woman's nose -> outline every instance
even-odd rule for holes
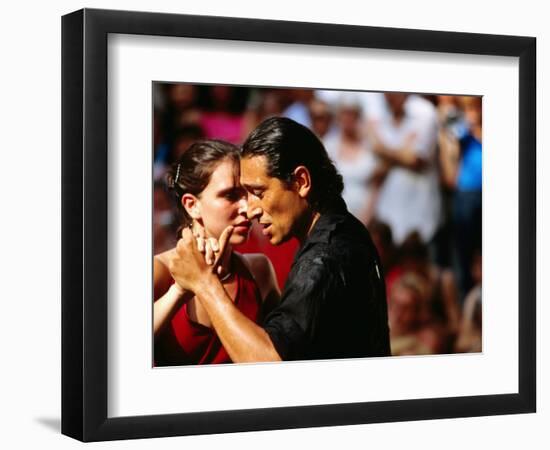
[[[240,199],[238,205],[238,210],[239,214],[247,213],[249,206],[246,197],[244,197]]]

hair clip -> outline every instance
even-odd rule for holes
[[[177,166],[176,172],[174,180],[174,182],[175,186],[178,182],[179,175],[180,171],[180,167],[181,167],[180,163],[178,163]]]

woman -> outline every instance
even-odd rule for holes
[[[224,141],[206,140],[192,144],[168,173],[169,185],[176,197],[182,214],[182,227],[191,227],[206,236],[206,246],[200,237],[199,247],[205,246],[205,260],[212,262],[216,256],[212,250],[217,250],[217,242],[223,230],[230,225],[234,227],[228,245],[230,246],[218,264],[217,272],[228,294],[243,313],[257,323],[278,300],[280,294],[272,265],[264,255],[258,254],[241,255],[231,250],[232,246],[241,244],[246,241],[251,224],[247,217],[246,193],[239,183],[239,153],[237,147]],[[232,362],[212,328],[208,315],[192,292],[186,292],[175,284],[168,268],[175,249],[171,249],[154,257],[154,306],[155,366],[172,365],[222,363]]]
[[[377,162],[364,135],[362,128],[362,108],[357,97],[344,94],[340,99],[338,106],[337,116],[338,132],[329,134],[324,141],[325,147],[330,156],[344,180],[344,190],[342,195],[350,212],[366,225],[370,222],[374,212],[374,204],[376,196],[376,190],[373,184]]]
[[[475,284],[471,276],[470,265],[477,252],[481,250],[482,217],[482,97],[464,96],[457,99],[463,110],[463,119],[452,128],[448,128],[440,132],[439,139],[442,176],[444,183],[453,193],[452,216],[452,223],[454,230],[454,244],[459,272],[459,281],[461,298],[465,297],[468,292]]]
[[[388,273],[387,278],[388,292],[390,292],[393,284],[402,274],[409,273],[416,274],[425,284],[427,299],[428,311],[433,319],[445,327],[451,337],[455,337],[458,331],[461,318],[457,287],[452,270],[441,268],[432,262],[429,257],[428,247],[423,243],[419,233],[415,231],[409,235],[398,249],[396,263]]]

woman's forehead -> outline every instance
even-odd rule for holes
[[[209,186],[215,187],[216,190],[231,188],[239,185],[240,171],[239,162],[230,159],[226,159],[219,163],[214,170],[211,175]]]

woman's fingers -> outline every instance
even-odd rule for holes
[[[218,242],[215,238],[209,238],[201,240],[204,248],[203,252],[205,256],[205,260],[209,265],[213,265],[218,258],[220,248]]]
[[[197,247],[200,253],[205,253],[206,243],[204,238],[200,237],[196,237]]]
[[[219,250],[216,255],[216,259],[214,263],[216,265],[221,261],[222,261],[225,254],[229,248],[228,244],[234,228],[233,226],[228,226],[222,233],[220,237],[218,245],[219,245]]]
[[[214,252],[212,248],[210,240],[206,240],[204,241],[205,247],[205,260],[208,265],[212,265],[214,262],[215,257],[214,256]]]
[[[229,239],[233,230],[232,226],[226,228],[222,234],[219,241],[214,238],[207,238],[203,227],[195,222],[191,229],[192,233],[195,238],[199,252],[203,253],[207,264],[212,265],[217,265],[218,261],[220,261],[227,246],[227,242]]]
[[[191,228],[193,235],[196,239],[198,249],[201,253],[205,253],[206,249],[206,235],[205,230],[200,223],[199,223],[195,221],[192,225]]]
[[[205,231],[203,227],[199,224],[195,222],[194,222],[192,226],[190,227],[193,235],[195,238],[197,244],[197,248],[200,252],[204,254],[206,250],[206,244],[207,246],[205,235]]]
[[[218,241],[214,238],[210,238],[208,239],[211,249],[212,247],[213,252],[215,253],[219,252],[219,248]]]

